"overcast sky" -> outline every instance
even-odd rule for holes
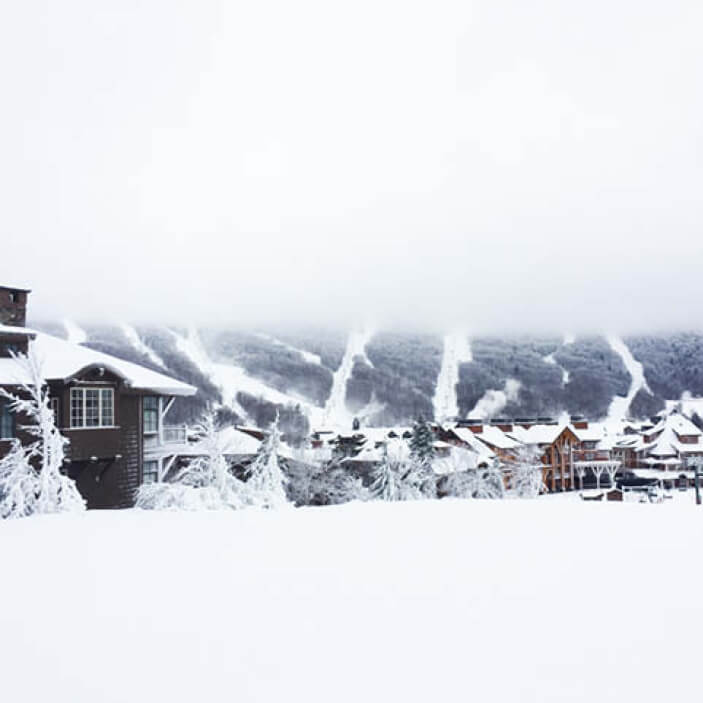
[[[24,0],[4,3],[0,13],[0,238],[0,279],[31,286],[33,315],[68,315],[78,318],[261,323],[280,318],[304,322],[357,322],[363,318],[434,327],[459,324],[471,330],[703,327],[703,146],[703,53],[700,48],[703,3],[682,1],[438,0],[273,1],[155,0]]]

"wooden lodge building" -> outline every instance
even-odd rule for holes
[[[0,286],[0,387],[15,394],[25,379],[23,366],[12,355],[34,352],[41,363],[42,374],[49,388],[51,407],[61,433],[68,438],[66,473],[74,479],[89,508],[121,508],[133,505],[136,490],[142,483],[158,480],[163,474],[164,464],[173,453],[168,447],[186,442],[185,427],[168,427],[165,417],[177,397],[194,395],[197,388],[136,364],[25,327],[28,290]],[[8,401],[0,399],[0,456],[6,454],[14,438],[22,439],[22,421],[10,412]]]
[[[602,432],[590,426],[588,421],[580,417],[573,417],[570,422],[560,422],[547,418],[522,418],[516,419],[498,418],[488,421],[477,419],[462,420],[454,427],[438,429],[440,438],[455,446],[476,450],[477,442],[485,446],[502,463],[509,467],[526,449],[533,453],[535,460],[541,462],[544,487],[551,493],[578,489],[582,484],[584,475],[600,474],[607,468],[613,469],[620,466],[620,462],[613,459],[610,451],[602,449]]]

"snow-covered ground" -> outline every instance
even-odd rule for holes
[[[445,335],[443,342],[443,356],[433,401],[435,420],[439,421],[459,416],[459,409],[456,388],[459,378],[459,367],[461,363],[471,362],[473,357],[468,335],[464,332],[459,331]]]
[[[703,626],[701,543],[703,536],[703,511],[687,504],[668,510],[656,505],[535,501],[447,501],[361,504],[271,512],[193,513],[90,512],[79,516],[51,516],[0,523],[0,650],[2,699],[19,703],[113,703],[218,701],[493,701],[684,702],[701,700],[698,638]]]
[[[611,335],[606,338],[612,350],[621,358],[624,365],[631,377],[631,385],[626,397],[616,395],[613,399],[609,407],[607,419],[609,423],[616,423],[621,421],[627,417],[630,406],[637,393],[642,389],[649,390],[645,377],[643,367],[641,363],[635,360],[630,350],[621,338]]]

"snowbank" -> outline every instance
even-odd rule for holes
[[[128,511],[42,517],[1,523],[0,650],[2,699],[15,702],[264,701],[629,701],[700,701],[697,641],[703,625],[700,591],[703,569],[697,550],[703,535],[703,512],[688,504],[665,510],[661,506],[540,501],[448,501],[390,504],[375,503],[274,512],[171,514]]]

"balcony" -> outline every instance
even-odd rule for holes
[[[187,425],[179,426],[164,426],[160,432],[144,433],[144,448],[145,452],[159,452],[169,446],[178,445],[182,445],[187,443]]]
[[[184,444],[187,440],[187,426],[183,425],[184,426],[164,426],[163,431],[163,443],[166,444],[175,444],[173,443]]]

